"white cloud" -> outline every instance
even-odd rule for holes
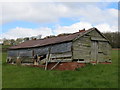
[[[116,26],[112,26],[106,23],[99,24],[95,25],[90,24],[92,23],[84,22],[77,22],[79,23],[75,23],[69,26],[60,26],[58,25],[55,30],[54,29],[55,34],[66,33],[70,33],[79,32],[77,31],[81,30],[85,28],[85,30],[87,30],[93,27],[96,27],[99,31],[104,32],[117,32],[118,31],[118,27]]]
[[[98,5],[98,3],[90,2],[89,4],[88,2],[84,3],[63,3],[53,3],[55,2],[47,3],[43,2],[33,3],[17,3],[13,2],[15,3],[6,3],[2,4],[2,9],[3,11],[1,15],[3,22],[4,23],[10,22],[18,20],[25,21],[35,22],[42,23],[48,23],[60,21],[58,20],[63,17],[71,18],[75,18],[85,22],[89,22],[93,24],[105,23],[109,23],[111,25],[115,25],[117,24],[118,14],[118,10],[116,9],[103,9],[101,8],[103,3],[100,4],[102,5]]]
[[[117,32],[118,31],[118,27],[116,26],[111,26],[108,24],[104,23],[102,24],[97,25],[94,27],[98,28],[101,32]]]
[[[13,38],[15,39],[19,37],[27,37],[36,36],[42,34],[42,38],[43,37],[51,35],[57,35],[61,33],[71,33],[78,32],[80,30],[85,28],[87,30],[90,28],[95,27],[102,32],[111,32],[109,31],[113,32],[118,31],[118,28],[114,26],[110,26],[110,25],[105,23],[103,24],[99,24],[94,26],[87,22],[77,22],[79,23],[75,23],[69,26],[63,26],[57,25],[55,29],[48,28],[46,27],[34,29],[26,28],[17,27],[8,31],[7,33],[2,34],[2,38]]]
[[[56,34],[65,33],[72,33],[77,31],[80,29],[84,29],[82,28],[88,29],[94,26],[95,27],[97,27],[100,31],[104,32],[111,31],[118,31],[118,26],[117,28],[118,20],[118,10],[116,9],[110,8],[112,9],[104,8],[104,9],[100,7],[102,7],[102,3],[99,7],[98,3],[87,3],[89,2],[83,3],[66,3],[60,2],[62,3],[58,3],[50,2],[52,3],[45,2],[47,3],[42,2],[32,3],[17,3],[13,2],[15,3],[2,3],[4,4],[0,5],[0,8],[2,8],[2,13],[0,13],[0,21],[3,21],[3,24],[5,24],[9,22],[16,21],[16,20],[32,22],[43,23],[48,23],[60,21],[58,20],[63,17],[71,18],[76,19],[81,21],[68,26],[61,26],[59,25],[53,30],[50,28],[45,27],[41,28],[34,29],[18,27],[8,30],[8,32],[2,34],[2,37],[11,38],[23,37],[30,36],[35,36],[39,34],[42,34],[43,37],[46,36],[53,34],[58,35]]]
[[[6,38],[10,39],[14,38],[13,39],[25,37],[29,37],[33,36],[42,35],[42,37],[45,37],[47,35],[51,35],[52,34],[52,30],[49,28],[41,28],[35,29],[25,28],[17,27],[13,29],[12,29],[7,32],[2,34],[2,36],[1,34],[2,38]]]
[[[56,26],[56,29],[54,30],[55,34],[66,33],[73,33],[85,28],[86,29],[92,28],[92,25],[90,23],[84,22],[79,22],[74,24],[73,24],[69,26],[59,26],[61,25]]]
[[[17,20],[26,21],[37,22],[41,23],[52,22],[56,22],[59,18],[63,16],[67,16],[68,7],[67,9],[67,7],[62,5],[63,4],[57,4],[57,5],[53,3],[4,3],[2,9],[3,7],[2,20],[3,18],[3,23],[5,23]]]

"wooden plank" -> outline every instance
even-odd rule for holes
[[[46,60],[45,70],[47,70],[48,61]]]
[[[91,37],[91,40],[102,41],[109,41],[104,38],[95,37]]]
[[[50,70],[54,69],[61,61],[58,61]]]
[[[72,52],[69,52],[67,53],[55,54],[51,54],[51,58],[55,58],[64,57],[71,57],[72,56]]]
[[[96,61],[98,58],[98,42],[94,41],[92,41],[91,54],[91,59],[92,61]]]
[[[51,48],[49,48],[49,52],[48,52],[46,61],[45,70],[47,70],[48,63],[50,62],[50,52]]]
[[[49,62],[60,62],[58,61],[65,62],[71,62],[73,60],[71,59],[64,60],[58,59],[56,60],[52,60]]]

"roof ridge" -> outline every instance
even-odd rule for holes
[[[47,45],[60,43],[64,42],[71,41],[77,37],[79,36],[77,35],[83,35],[81,34],[85,35],[83,34],[88,33],[86,32],[90,30],[86,30],[82,29],[84,30],[79,30],[79,32],[72,33],[67,35],[62,35],[48,38],[44,38],[35,40],[30,40],[22,43],[15,46],[10,47],[9,49],[14,49],[27,48],[38,47]]]
[[[49,37],[48,35],[48,38],[43,38],[35,40],[27,40],[30,41],[38,41],[36,40],[40,41],[38,40],[43,40],[51,38],[55,38],[67,36],[71,35],[79,33],[83,33],[81,32],[73,32],[75,33],[70,33],[67,35],[67,33],[65,33],[66,35],[62,35],[58,36],[59,34],[56,36],[54,37]],[[64,33],[60,33],[60,34],[64,34]],[[46,37],[47,37],[47,36],[46,35]]]

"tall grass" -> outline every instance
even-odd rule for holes
[[[78,69],[77,71],[54,71],[56,70],[50,71],[44,71],[43,69],[39,68],[35,68],[31,67],[21,66],[9,65],[5,63],[6,53],[3,53],[3,70],[2,74],[3,82],[2,81],[3,88],[117,88],[118,86],[118,52],[117,50],[113,50],[112,53],[112,64],[99,64],[95,66],[89,65],[86,66],[86,67]]]

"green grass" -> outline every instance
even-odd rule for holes
[[[24,66],[20,66],[10,65],[5,63],[6,55],[6,53],[3,53],[2,72],[2,84],[3,88],[117,88],[118,86],[118,64],[118,52],[117,50],[113,50],[112,53],[112,64],[106,64],[108,65],[103,64],[99,64],[95,66],[89,65],[83,68],[78,69],[78,71],[44,71],[43,69],[39,68],[28,67]]]

